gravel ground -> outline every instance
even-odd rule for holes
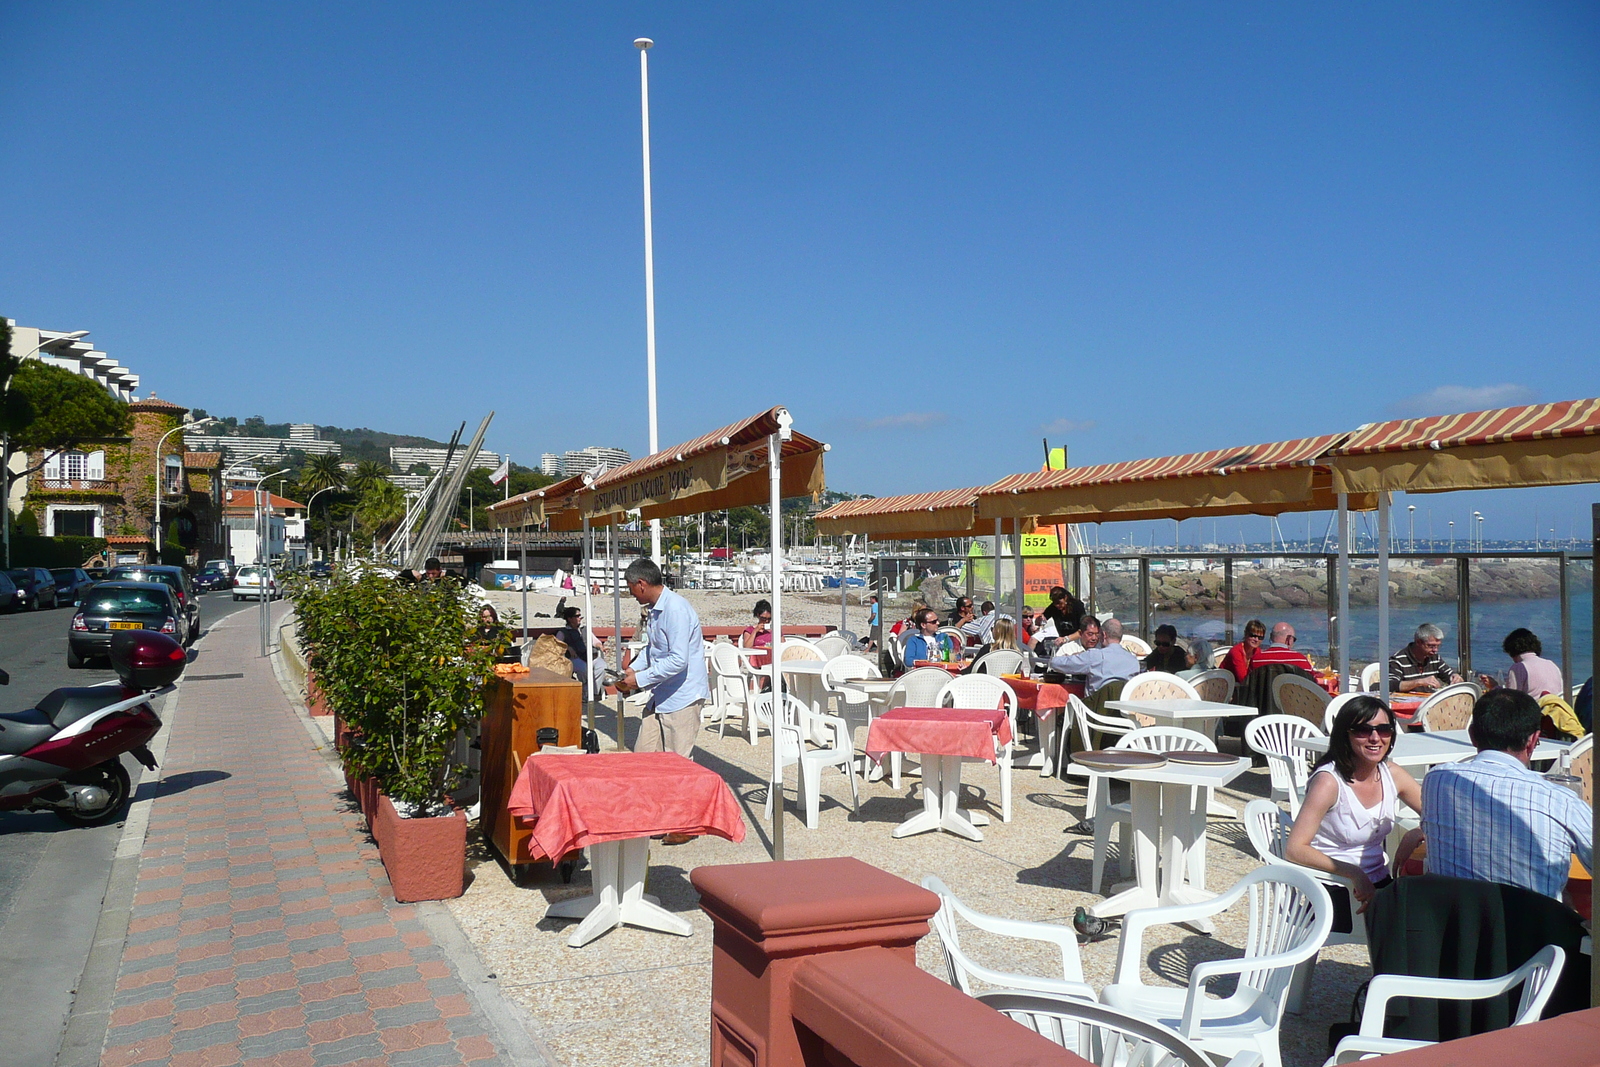
[[[649,891],[694,926],[688,939],[622,926],[580,950],[564,944],[572,923],[544,917],[549,903],[587,892],[589,872],[580,869],[569,887],[542,864],[526,887],[517,887],[478,843],[472,848],[472,885],[449,906],[505,992],[531,1012],[550,1048],[571,1067],[636,1063],[704,1065],[709,1053],[711,928],[688,881],[688,872],[699,865],[765,861],[768,854],[768,823],[762,816],[770,751],[765,737],[754,747],[732,732],[720,739],[714,727],[702,731],[696,761],[723,774],[744,808],[748,834],[741,844],[705,837],[675,848],[652,846]],[[852,813],[848,786],[842,774],[825,773],[820,827],[807,831],[791,796],[785,841],[789,858],[853,855],[915,882],[934,872],[977,911],[1069,925],[1075,908],[1102,899],[1088,890],[1093,838],[1062,832],[1079,821],[1085,797],[1081,782],[1047,778],[1019,765],[1014,773],[1014,820],[1001,824],[995,805],[981,843],[938,832],[895,841],[891,828],[921,805],[917,778],[913,773],[896,792],[887,781],[861,784],[861,807]],[[1354,990],[1369,974],[1364,946],[1324,948],[1304,1015],[1286,1018],[1280,1044],[1286,1067],[1312,1067],[1326,1060],[1328,1024],[1348,1018]],[[1214,938],[1171,926],[1154,929],[1144,946],[1146,981],[1182,984],[1193,963],[1237,953],[1248,919],[1243,903],[1219,917]],[[1213,817],[1208,838],[1208,885],[1223,888],[1257,865],[1240,823]],[[969,930],[963,934],[968,952],[1000,969],[1050,974],[1052,949],[1017,941],[998,942]],[[1082,947],[1085,977],[1096,989],[1111,981],[1118,941],[1114,936]],[[1247,772],[1217,798],[1237,808],[1269,790],[1265,770]],[[963,774],[971,806],[997,799],[995,770],[976,765]],[[919,965],[943,976],[937,937],[930,934],[918,947]],[[615,737],[615,712],[604,708],[597,724],[611,737]],[[630,739],[637,712],[629,709]]]

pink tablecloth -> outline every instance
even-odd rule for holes
[[[948,663],[936,660],[920,660],[914,662],[913,668],[934,667],[945,670],[953,674],[959,674],[967,664],[963,662],[954,662]]]
[[[897,752],[960,756],[995,761],[997,745],[1009,743],[1012,738],[1009,719],[1004,709],[986,710],[900,707],[874,718],[869,729],[866,746],[868,756],[875,762],[881,762],[883,754]]]
[[[676,753],[610,753],[598,754],[529,756],[506,802],[509,814],[533,822],[532,840],[544,858],[559,858],[570,852],[596,843],[668,833],[713,834],[735,842],[742,841],[746,830],[734,795],[719,775]]]
[[[1023,678],[1002,677],[1002,679],[1016,694],[1019,710],[1032,710],[1041,718],[1047,717],[1054,711],[1068,706],[1068,695],[1075,695],[1082,699],[1086,698],[1083,683],[1071,682],[1064,684],[1046,683]]]

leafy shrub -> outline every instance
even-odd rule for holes
[[[341,753],[346,769],[355,777],[372,776],[388,796],[422,813],[439,810],[447,793],[458,784],[464,770],[451,759],[458,731],[482,714],[485,685],[492,679],[496,648],[468,642],[478,606],[459,583],[451,582],[405,584],[371,571],[356,577],[342,571],[324,582],[300,580],[290,586],[307,660],[331,709],[362,738]]]

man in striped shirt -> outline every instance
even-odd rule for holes
[[[1460,675],[1447,665],[1439,655],[1444,631],[1430,623],[1424,623],[1417,628],[1412,642],[1391,656],[1389,663],[1390,686],[1392,692],[1432,691],[1447,685],[1462,681]]]
[[[1303,653],[1296,650],[1297,636],[1294,628],[1290,623],[1280,621],[1274,624],[1271,630],[1269,645],[1258,650],[1250,662],[1250,669],[1254,669],[1273,664],[1295,667],[1309,672],[1313,669],[1308,657]]]
[[[1531,756],[1540,739],[1541,709],[1529,694],[1501,688],[1482,696],[1475,706],[1469,734],[1480,753],[1470,761],[1434,767],[1423,780],[1423,829],[1428,849],[1426,865],[1429,873],[1516,885],[1560,900],[1574,854],[1589,871],[1593,869],[1592,809],[1572,791],[1551,783],[1529,769]]]

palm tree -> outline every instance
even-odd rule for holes
[[[406,497],[401,489],[386,479],[380,479],[369,486],[363,493],[355,512],[361,524],[372,537],[380,539],[387,537],[404,518],[406,511]]]
[[[364,460],[359,463],[355,472],[348,480],[350,487],[364,494],[377,484],[393,484],[388,482],[391,470],[388,465],[376,460]]]
[[[302,491],[308,494],[312,494],[322,490],[343,488],[345,484],[345,474],[339,456],[332,454],[309,457],[301,469],[299,483]]]

